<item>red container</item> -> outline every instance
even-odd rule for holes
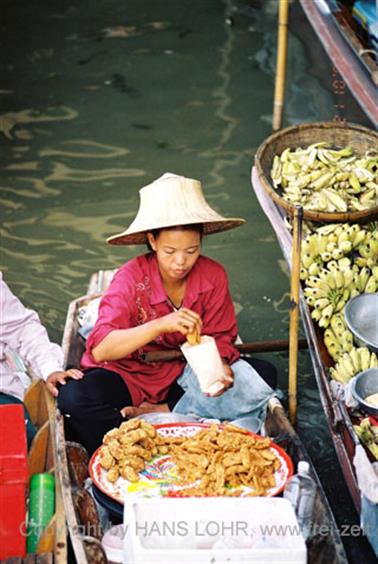
[[[24,557],[26,553],[26,487],[28,480],[27,457],[27,446],[24,411],[22,405],[0,405],[0,560],[14,556]]]

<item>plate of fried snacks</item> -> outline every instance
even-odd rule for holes
[[[147,496],[183,497],[194,496],[274,496],[281,492],[293,471],[292,461],[282,448],[272,442],[270,438],[260,436],[230,424],[178,423],[167,423],[154,426],[142,419],[135,418],[122,423],[120,427],[111,430],[104,436],[103,443],[92,456],[89,465],[89,473],[95,485],[104,493],[119,503],[123,503],[125,494],[137,493]]]

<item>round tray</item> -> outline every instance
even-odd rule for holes
[[[282,129],[268,137],[259,147],[255,156],[255,164],[258,175],[263,187],[270,197],[290,215],[294,214],[295,206],[286,201],[272,185],[270,174],[275,154],[280,155],[287,146],[294,149],[300,146],[304,147],[314,143],[324,141],[334,147],[342,147],[349,145],[356,154],[363,154],[366,150],[376,148],[378,144],[378,133],[362,126],[355,124],[340,125],[334,122],[320,122],[318,123],[306,123]],[[351,212],[326,212],[303,209],[303,217],[308,220],[319,222],[357,222],[370,221],[378,216],[378,205],[366,210]]]
[[[115,483],[110,483],[107,479],[105,470],[101,468],[100,460],[101,446],[93,454],[89,463],[89,473],[96,488],[115,502],[123,504],[125,495],[139,493],[143,495],[151,495],[161,497],[180,497],[185,494],[185,486],[177,486],[177,480],[176,467],[169,455],[158,455],[148,463],[144,471],[140,472],[140,480],[134,484],[120,477]],[[283,490],[286,482],[293,473],[293,464],[291,459],[281,447],[271,441],[270,450],[274,452],[280,463],[280,467],[275,472],[276,485],[268,490],[267,496],[275,496]],[[155,425],[157,432],[164,436],[177,437],[181,436],[188,437],[203,429],[210,428],[210,425],[202,423],[187,423],[170,423]],[[253,489],[242,486],[240,495],[249,495]],[[262,437],[252,432],[247,433],[261,441]]]

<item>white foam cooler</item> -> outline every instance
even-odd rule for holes
[[[250,497],[158,498],[143,499],[130,497],[125,499],[124,522],[124,563],[161,563],[184,564],[188,563],[211,564],[224,562],[251,563],[268,563],[305,564],[307,560],[307,551],[305,542],[301,534],[294,511],[288,500],[281,498]]]

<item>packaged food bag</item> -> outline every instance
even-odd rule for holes
[[[225,373],[221,358],[214,338],[206,335],[200,337],[200,343],[192,345],[187,342],[180,347],[185,358],[197,377],[200,385],[202,393],[215,394],[223,388],[223,379]]]

